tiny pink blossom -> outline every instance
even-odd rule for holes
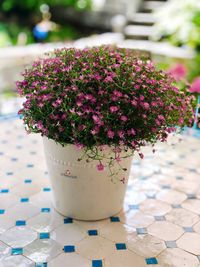
[[[150,105],[146,102],[145,103],[144,101],[143,106],[147,111],[149,109]]]
[[[124,139],[124,131],[120,130],[118,132],[119,137],[123,139]]]
[[[112,130],[108,130],[107,135],[109,138],[113,139],[114,135],[114,132]]]
[[[103,171],[104,169],[104,165],[101,163],[97,165],[97,170],[99,171]]]
[[[119,108],[116,106],[111,106],[110,109],[111,113],[116,113],[114,112],[118,111]]]
[[[120,117],[121,121],[125,121],[124,122],[128,120],[127,116],[124,116],[124,115]]]
[[[79,149],[81,149],[85,146],[83,144],[79,143],[75,143],[76,148]]]

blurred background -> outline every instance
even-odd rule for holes
[[[106,44],[115,44],[118,46],[147,51],[158,66],[163,68],[173,74],[179,87],[183,90],[188,82],[192,84],[191,90],[197,98],[200,92],[200,1],[194,0],[105,0],[0,0],[0,116],[15,114],[21,104],[21,99],[17,97],[15,89],[15,81],[20,79],[20,72],[30,63],[36,58],[48,51],[61,47],[75,47],[82,48],[86,46],[90,46]],[[198,128],[198,124],[194,126]]]

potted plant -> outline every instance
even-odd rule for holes
[[[19,112],[22,116],[28,132],[39,133],[43,136],[45,153],[54,196],[53,204],[57,211],[66,216],[86,220],[94,220],[106,218],[119,212],[122,206],[132,158],[136,151],[143,158],[140,148],[148,143],[154,145],[157,140],[166,141],[168,134],[176,130],[177,126],[183,126],[192,123],[193,117],[192,98],[181,92],[173,85],[173,80],[171,76],[155,68],[154,64],[149,59],[139,58],[133,50],[106,46],[82,49],[66,48],[56,50],[45,58],[38,60],[28,69],[23,74],[25,80],[17,82],[18,93],[27,98]]]

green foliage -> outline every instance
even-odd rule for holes
[[[89,9],[91,6],[91,0],[4,0],[0,2],[0,10],[4,12],[15,12],[19,11],[23,12],[27,12],[31,13],[39,10],[39,9],[42,4],[46,4],[52,7],[58,5],[67,6],[65,7],[71,6],[77,9]]]

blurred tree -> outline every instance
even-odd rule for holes
[[[12,13],[19,12],[23,13],[27,12],[30,13],[38,11],[41,5],[43,4],[47,4],[52,7],[58,5],[66,6],[71,6],[79,10],[82,10],[91,8],[92,0],[0,0],[0,11],[6,13]]]

